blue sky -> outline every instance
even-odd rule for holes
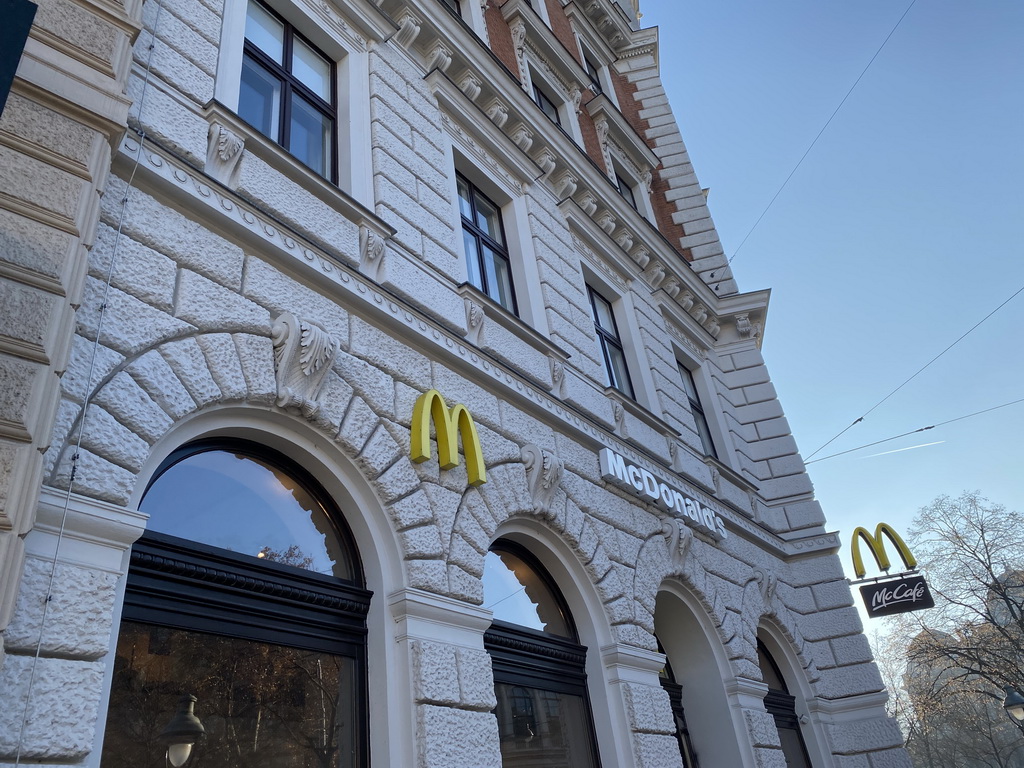
[[[763,352],[801,452],[806,458],[1024,285],[1021,227],[1024,219],[1024,4],[1020,0],[918,0],[732,264],[741,291],[772,288]],[[660,27],[662,76],[701,185],[710,188],[709,205],[727,254],[731,255],[907,7],[911,0],[702,0],[642,0],[643,25]],[[853,527],[887,521],[903,532],[918,509],[939,495],[975,490],[1008,507],[1024,511],[1024,403],[808,467],[832,530],[842,531],[844,567],[852,574],[848,546]],[[822,452],[819,457],[1024,397],[1021,331],[1023,292],[906,387]],[[870,457],[874,454],[935,442],[930,446]]]

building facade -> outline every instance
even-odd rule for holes
[[[0,128],[3,157],[0,445],[0,764],[247,764],[341,766],[703,766],[903,766],[908,764],[826,523],[759,352],[769,294],[738,291],[658,76],[659,30],[640,28],[635,7],[610,0],[47,0],[41,4]],[[206,737],[169,729],[193,711]]]

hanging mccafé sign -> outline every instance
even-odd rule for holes
[[[681,492],[648,470],[628,462],[625,458],[608,448],[603,448],[599,454],[601,470],[603,479],[658,505],[668,512],[673,513],[689,526],[706,534],[716,540],[725,539],[728,535],[724,522],[713,510],[700,504],[697,500]]]
[[[859,527],[854,531],[851,546],[854,571],[858,579],[864,579],[866,572],[861,553],[860,544],[862,540],[867,544],[880,570],[888,574],[891,564],[887,554],[883,537],[883,533],[896,549],[907,570],[893,578],[883,580],[875,579],[873,583],[861,586],[860,591],[869,617],[891,615],[933,607],[934,603],[924,578],[916,572],[916,560],[904,541],[887,523],[878,523],[873,536],[864,527]]]

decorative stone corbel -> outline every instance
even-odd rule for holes
[[[681,571],[684,565],[693,540],[693,534],[692,529],[677,518],[669,518],[663,522],[662,531],[666,539],[668,551],[675,568]]]
[[[653,175],[650,169],[645,169],[641,175],[641,182],[644,186],[649,195],[652,193]]]
[[[621,403],[617,402],[613,402],[613,419],[618,429],[622,429],[625,415],[625,410]]]
[[[244,146],[244,139],[218,123],[214,122],[210,126],[208,133],[208,150],[205,168],[206,173],[219,182],[227,186],[234,186],[235,181]]]
[[[549,175],[555,170],[556,166],[555,157],[551,151],[544,147],[534,158],[544,175]]]
[[[636,247],[630,255],[632,259],[636,262],[641,269],[645,269],[650,261],[650,253],[648,249],[642,245]]]
[[[720,332],[721,328],[719,321],[715,316],[711,316],[704,325],[705,329],[715,338],[717,338]]]
[[[597,201],[595,196],[589,191],[585,191],[578,201],[578,203],[585,214],[592,217],[597,209]]]
[[[471,101],[475,101],[480,96],[482,85],[482,81],[472,72],[466,72],[459,81],[458,87]]]
[[[614,183],[614,167],[611,156],[608,137],[610,128],[607,120],[602,119],[595,122],[595,127],[605,166],[605,172]]]
[[[385,239],[364,224],[360,229],[359,235],[360,253],[360,271],[377,282],[384,264]]]
[[[617,222],[613,215],[608,211],[603,211],[597,219],[596,222],[600,228],[610,235],[616,230]]]
[[[663,265],[659,262],[654,262],[645,273],[648,281],[653,289],[657,289],[661,284],[665,277],[666,273]]]
[[[326,375],[337,353],[337,344],[323,327],[309,321],[301,320],[291,313],[283,313],[274,320],[271,331],[277,384],[277,406],[301,411],[308,419],[314,417],[319,408],[318,398]]]
[[[566,382],[565,368],[562,362],[554,358],[550,358],[551,367],[552,387],[552,394],[561,398],[565,398]]]
[[[428,66],[428,71],[435,69],[446,72],[452,62],[452,51],[438,41],[432,49]]]
[[[523,152],[529,152],[533,142],[533,132],[525,123],[519,122],[512,130],[510,134],[512,140]]]
[[[485,113],[492,122],[499,128],[503,127],[508,118],[508,106],[498,98],[493,98],[485,108]]]
[[[467,340],[479,346],[483,340],[483,335],[486,317],[486,312],[483,306],[468,299],[466,301],[467,323],[468,329]]]
[[[689,290],[684,290],[679,300],[679,302],[684,311],[688,312],[693,306],[695,297]]]
[[[557,196],[562,199],[570,197],[577,191],[578,179],[571,171],[566,170],[557,178],[555,183]]]
[[[550,514],[551,502],[561,480],[564,469],[564,462],[555,454],[531,443],[523,446],[521,450],[522,459],[526,470],[528,486],[533,504],[533,512],[538,515],[546,517]]]
[[[527,32],[525,24],[521,19],[517,19],[510,24],[510,30],[517,63],[519,72],[519,76],[522,88],[529,94],[530,88],[526,58],[526,44]]]
[[[759,567],[753,569],[753,578],[758,582],[759,590],[766,606],[770,603],[775,593],[777,587],[778,579],[774,573]]]
[[[681,286],[678,280],[674,277],[670,277],[663,283],[662,288],[671,298],[675,299],[680,292]]]
[[[581,112],[581,106],[582,94],[581,90],[577,85],[573,85],[569,92],[569,99],[573,106],[574,114],[579,115]]]
[[[623,228],[614,234],[614,241],[625,251],[630,251],[634,241],[632,232],[625,228]]]
[[[411,47],[421,31],[422,20],[408,10],[404,10],[396,20],[399,25],[399,30],[395,33],[394,38],[398,43],[407,49]]]
[[[697,321],[697,323],[702,325],[707,320],[708,314],[707,308],[701,304],[696,304],[694,308],[690,312],[691,316]]]

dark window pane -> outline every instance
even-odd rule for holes
[[[560,125],[560,117],[557,107],[551,98],[535,84],[533,87],[534,93],[534,100],[546,115],[556,124]]]
[[[259,3],[249,2],[247,8],[245,38],[278,64],[283,64],[283,57],[285,30],[283,24],[263,7]]]
[[[264,461],[246,455],[218,450],[209,450],[190,455],[168,468],[146,492],[139,510],[150,515],[149,529],[229,550],[349,580],[356,578],[355,568],[322,504],[296,479]]]
[[[197,698],[194,711],[206,730],[206,740],[194,747],[197,765],[221,768],[250,768],[255,765],[306,768],[345,768],[360,764],[362,749],[357,703],[360,689],[356,660],[338,655],[123,621],[118,641],[102,762],[103,768],[165,768],[165,745],[157,737],[178,710],[180,696],[191,694]]]
[[[330,139],[332,131],[332,121],[315,108],[304,98],[294,95],[292,102],[289,150],[294,156],[321,175],[326,175],[330,166]]]
[[[281,86],[280,80],[254,61],[249,56],[244,56],[241,75],[241,83],[238,114],[244,120],[252,125],[265,135],[275,141],[279,141],[280,125]]]
[[[596,323],[602,328],[614,334],[616,330],[612,309],[610,304],[597,294],[593,294],[593,305]]]
[[[463,230],[463,236],[468,270],[469,282],[476,287],[482,290],[484,285],[481,267],[481,255],[479,249],[479,244],[477,236],[467,230]]]
[[[586,56],[584,60],[587,73],[593,87],[593,91],[597,94],[602,94],[602,88],[599,75],[599,71],[596,65]]]
[[[483,581],[484,591],[484,608],[493,611],[495,619],[573,639],[574,635],[567,622],[557,597],[540,574],[517,555],[503,550],[492,550],[485,557]]]
[[[616,181],[618,189],[621,195],[629,204],[632,208],[637,209],[637,204],[633,190],[630,184],[618,174],[616,174]]]
[[[533,768],[587,768],[596,765],[585,702],[582,696],[574,695],[503,683],[495,683],[495,692],[498,703],[496,710],[503,766],[529,766]]]
[[[459,1],[457,0],[442,0],[443,3],[453,12],[458,15],[461,15]]]

